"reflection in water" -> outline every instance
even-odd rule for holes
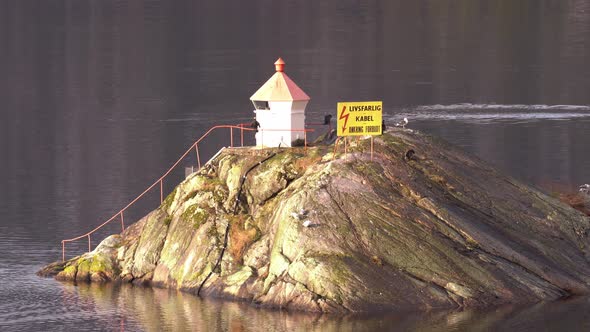
[[[69,304],[98,318],[103,327],[112,330],[179,331],[325,331],[329,332],[352,331],[492,331],[583,330],[590,322],[587,318],[590,302],[587,298],[576,298],[553,303],[543,303],[526,307],[507,306],[485,310],[464,310],[436,311],[425,313],[411,312],[365,315],[354,315],[342,316],[280,311],[257,308],[244,303],[228,302],[211,299],[201,299],[193,295],[166,289],[157,289],[137,287],[128,285],[109,285],[83,284],[76,286],[63,284],[63,301],[74,301]]]

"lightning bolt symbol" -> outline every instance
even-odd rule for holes
[[[346,130],[346,126],[347,124],[348,118],[350,114],[348,113],[345,114],[346,108],[346,106],[343,106],[342,111],[339,117],[339,120],[343,120],[344,118],[344,124],[342,128],[342,132],[344,132]]]

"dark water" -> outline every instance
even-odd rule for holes
[[[590,4],[586,1],[390,1],[241,1],[6,0],[0,2],[0,242],[0,330],[229,330],[233,331],[284,330],[421,330],[444,331],[467,330],[589,330],[590,304],[586,298],[521,308],[499,308],[487,311],[442,312],[360,317],[337,317],[258,310],[245,305],[204,300],[172,291],[110,286],[73,286],[33,276],[38,267],[61,256],[60,241],[91,229],[120,209],[162,174],[191,143],[213,125],[246,122],[253,116],[249,97],[273,72],[272,64],[280,55],[287,63],[286,71],[311,97],[307,119],[316,122],[335,109],[336,102],[347,100],[383,100],[388,122],[408,116],[410,127],[444,137],[519,179],[537,185],[557,183],[567,190],[590,181],[590,68]],[[159,193],[153,192],[125,217],[133,221],[159,202]],[[217,133],[202,150],[204,160],[227,142],[228,133]],[[182,169],[172,174],[163,186],[168,191],[182,178]],[[71,247],[70,254],[80,253],[87,244],[83,242]],[[192,154],[181,166],[195,163]],[[116,224],[101,235],[118,231]]]

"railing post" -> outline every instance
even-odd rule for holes
[[[240,125],[241,142],[241,147],[245,146],[244,145],[244,138],[243,131],[244,133],[243,126],[244,125]]]
[[[122,229],[122,233],[125,229],[124,222],[124,217],[123,213],[125,212],[121,211],[120,216]]]
[[[163,180],[161,177],[160,182],[160,191],[161,205],[163,202]]]
[[[230,147],[234,148],[233,147],[233,127],[230,127]]]
[[[65,241],[62,240],[62,262],[65,262]]]
[[[344,151],[345,159],[347,159],[347,141],[348,141],[347,137],[344,137]]]
[[[195,147],[197,159],[198,167],[200,170],[201,166],[200,157],[198,147],[198,143],[195,143]]]
[[[337,138],[334,144],[333,159],[331,160],[335,160],[336,156],[338,143],[340,142],[341,137],[337,137]]]
[[[88,234],[88,252],[91,252],[91,241],[90,234]]]

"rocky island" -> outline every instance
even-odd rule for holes
[[[93,252],[46,266],[38,274],[76,282],[121,282],[174,288],[200,295],[246,301],[260,306],[322,312],[357,312],[498,305],[508,303],[530,303],[588,293],[590,289],[590,217],[535,189],[502,174],[478,159],[441,140],[410,130],[394,129],[375,139],[375,154],[371,160],[368,140],[361,140],[350,146],[347,155],[340,151],[334,156],[332,146],[282,149],[227,149],[204,168],[188,177],[164,200],[163,204],[120,234],[109,236]]]

